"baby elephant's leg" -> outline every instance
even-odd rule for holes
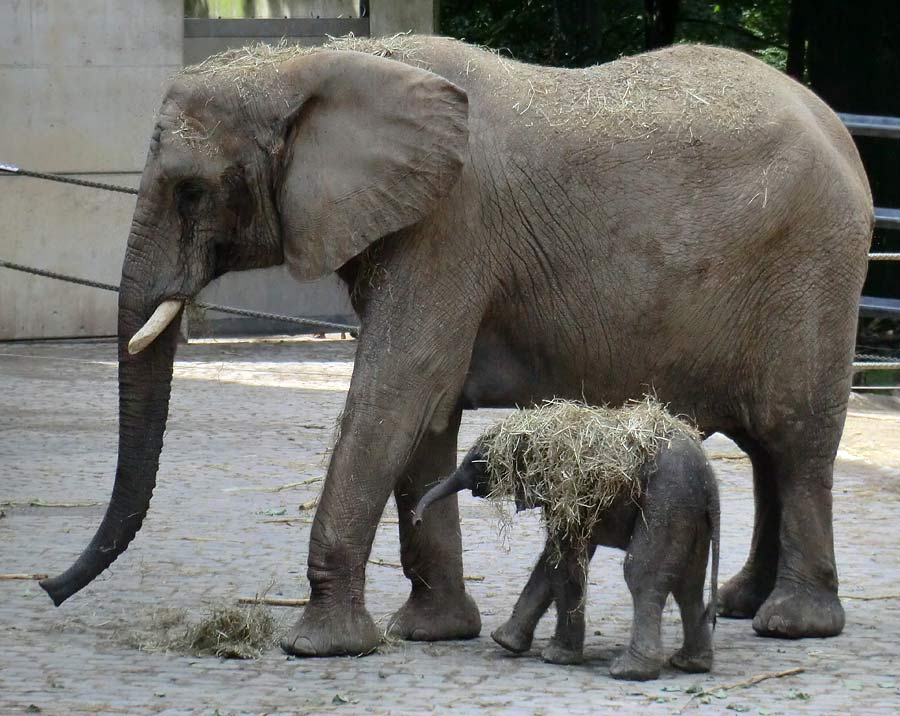
[[[665,524],[661,524],[645,509],[644,518],[639,517],[626,554],[624,570],[626,582],[632,595],[634,611],[630,643],[625,653],[616,658],[610,666],[610,673],[614,678],[634,680],[648,680],[658,678],[663,660],[661,637],[661,617],[666,600],[676,581],[684,562],[685,551]]]
[[[501,646],[514,653],[523,653],[531,648],[535,627],[554,599],[551,585],[552,568],[547,545],[543,551],[515,605],[511,616],[505,623],[492,632],[491,636]]]
[[[683,575],[672,590],[680,609],[684,635],[683,646],[670,659],[671,665],[685,672],[709,672],[713,661],[713,648],[711,627],[707,612],[703,602],[703,596],[709,548],[708,536],[703,529],[697,529],[697,537],[689,561],[685,566]]]
[[[555,632],[548,646],[543,649],[541,656],[547,662],[558,664],[573,664],[582,662],[585,631],[585,594],[588,564],[594,550],[592,546],[590,550],[572,549],[564,549],[562,557],[552,569],[550,582],[557,611],[557,620]]]

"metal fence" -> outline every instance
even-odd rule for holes
[[[839,113],[839,117],[853,136],[874,137],[878,138],[900,140],[900,117],[892,117]],[[900,299],[862,296],[860,302],[860,315],[868,317],[884,317],[900,319]],[[875,356],[858,356],[853,365],[855,372],[862,372],[876,370],[900,371],[900,358],[888,359]],[[876,228],[898,231],[900,227],[900,208],[875,207],[875,222]],[[900,262],[900,253],[878,251],[869,253],[869,261],[889,261]],[[859,386],[871,389],[897,389],[898,386]]]

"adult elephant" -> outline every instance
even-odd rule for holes
[[[463,409],[526,404],[556,395],[615,405],[652,387],[674,411],[691,415],[706,433],[723,431],[749,452],[753,465],[756,518],[750,558],[722,591],[723,614],[751,617],[760,634],[789,637],[835,635],[843,628],[832,539],[832,470],[847,406],[857,309],[873,222],[871,195],[854,144],[835,115],[809,91],[754,58],[724,49],[682,45],[588,69],[564,70],[524,65],[452,39],[403,36],[387,41],[340,39],[323,50],[269,49],[232,53],[183,71],[164,99],[145,167],[122,273],[119,316],[120,426],[118,467],[110,507],[93,540],[70,570],[41,584],[58,604],[86,585],[128,547],[147,512],[162,446],[181,305],[226,271],[286,264],[301,281],[337,272],[348,286],[361,322],[357,357],[340,431],[311,533],[308,563],[311,602],[282,644],[289,653],[312,656],[368,652],[380,637],[364,605],[365,565],[380,516],[392,491],[399,507],[402,561],[412,594],[393,620],[394,632],[411,640],[474,637],[480,630],[479,613],[464,589],[456,498],[444,501],[420,530],[411,526],[411,510],[430,484],[454,468],[458,427]]]

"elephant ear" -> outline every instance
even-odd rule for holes
[[[281,74],[299,96],[285,124],[285,161],[279,199],[285,260],[292,275],[301,280],[313,280],[334,271],[379,238],[413,224],[431,212],[458,180],[468,143],[468,101],[463,90],[436,74],[392,60],[350,51],[325,51],[294,60]]]

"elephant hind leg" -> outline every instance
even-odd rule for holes
[[[754,524],[749,555],[743,568],[720,589],[718,601],[718,614],[723,617],[752,619],[774,588],[778,566],[779,544],[779,530],[781,513],[773,462],[759,443],[744,436],[731,435],[736,442],[750,456],[753,470],[753,484],[755,508]]]
[[[756,503],[756,518],[751,553],[745,566],[720,592],[722,616],[753,616],[753,628],[759,635],[785,638],[824,637],[840,634],[844,624],[844,612],[837,595],[838,582],[834,554],[832,523],[832,500],[833,464],[843,424],[844,411],[797,416],[769,428],[746,448],[753,460]]]
[[[684,636],[683,645],[670,659],[671,665],[680,670],[693,673],[708,672],[712,668],[713,654],[712,632],[703,598],[709,549],[709,536],[707,530],[698,530],[689,563],[685,565],[684,572],[672,590],[680,611]]]
[[[684,516],[672,514],[670,519],[666,518],[667,511],[647,500],[644,507],[644,520],[639,518],[626,554],[624,569],[625,579],[633,600],[633,618],[630,642],[625,652],[613,661],[609,669],[612,678],[631,680],[649,680],[658,678],[663,661],[661,623],[662,614],[668,595],[672,592],[687,561],[690,545],[676,536],[673,526],[683,520]]]
[[[457,497],[453,495],[433,505],[426,520],[416,527],[412,522],[412,512],[421,497],[435,482],[451,473],[456,467],[457,436],[461,415],[458,411],[443,432],[425,434],[405,472],[394,489],[399,519],[401,559],[405,576],[411,581],[411,592],[407,601],[393,616],[388,627],[388,634],[394,637],[417,641],[429,641],[474,638],[480,634],[481,622],[477,607],[464,588],[462,552]]]
[[[800,448],[803,438],[798,438],[798,444],[785,446],[777,465],[779,503],[781,507],[779,526],[779,560],[774,588],[757,611],[753,621],[753,628],[759,635],[786,638],[819,637],[835,636],[842,631],[845,620],[844,611],[838,597],[838,582],[833,543],[832,510],[833,454],[804,454]]]

